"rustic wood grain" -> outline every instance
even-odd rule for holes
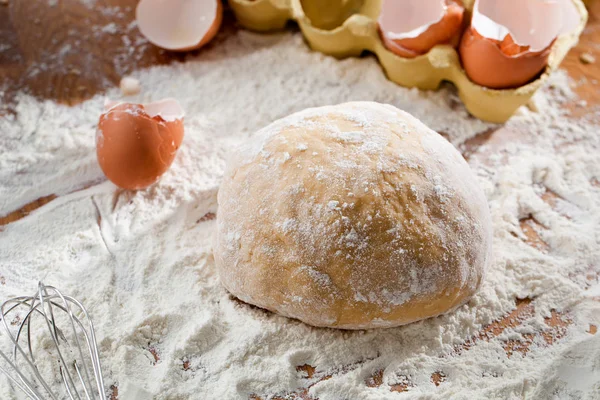
[[[9,224],[25,217],[38,208],[39,208],[53,200],[58,197],[55,195],[50,195],[36,200],[26,205],[19,209],[12,212],[7,215],[0,217],[0,231],[2,231],[2,226]]]
[[[116,86],[122,77],[137,69],[149,66],[184,61],[185,55],[161,50],[149,44],[141,35],[132,21],[137,0],[8,0],[7,4],[0,4],[0,116],[12,112],[11,103],[17,93],[22,92],[68,104],[75,104],[109,88]],[[589,116],[600,109],[600,0],[589,1],[590,20],[578,46],[569,53],[562,66],[577,83],[575,90],[585,104],[574,104],[570,106],[572,116]],[[515,299],[515,309],[505,316],[485,327],[476,335],[454,350],[458,353],[468,350],[479,341],[487,341],[501,334],[504,330],[518,326],[523,321],[532,317],[535,309],[535,299]],[[514,133],[500,126],[470,140],[461,149],[466,159],[483,144],[491,147],[509,140],[518,140]],[[546,328],[537,335],[549,346],[561,339],[572,322],[567,313],[554,311],[545,320]],[[530,217],[522,220],[520,225],[525,242],[542,251],[550,251],[539,233],[545,228]],[[0,218],[0,227],[16,221],[55,199],[54,194],[35,201]],[[506,342],[504,348],[509,357],[516,352],[526,355],[536,336],[525,333],[521,339]],[[320,380],[330,379],[332,375],[319,372],[318,366],[302,365],[296,369],[315,385],[315,376]],[[366,386],[377,387],[383,385],[383,370],[379,370],[365,381]],[[287,395],[286,399],[310,399],[307,386]],[[559,197],[549,191],[540,197],[552,207],[556,206]],[[437,371],[431,375],[431,380],[437,387],[445,381],[444,371]],[[410,389],[410,385],[404,382],[389,386],[390,391],[402,392]],[[118,400],[118,386],[114,384],[110,387],[112,400]],[[595,63],[584,63],[581,56],[585,53],[596,59]],[[148,349],[155,362],[159,361],[159,354],[150,345]],[[229,16],[224,25],[224,29],[235,29]],[[599,328],[590,323],[588,333],[594,336]],[[215,215],[208,215],[200,219],[199,223],[212,219]],[[598,279],[597,270],[588,279]],[[183,364],[184,370],[190,368],[189,360]],[[261,399],[260,395],[253,395],[252,399]],[[4,284],[4,278],[0,275],[0,284]]]
[[[36,96],[70,104],[77,103],[119,83],[120,79],[132,71],[147,66],[164,64],[183,59],[184,55],[165,51],[149,44],[133,23],[136,0],[25,0],[9,0],[7,5],[0,6],[0,33],[2,40],[0,55],[0,80],[6,87],[4,94],[0,94],[0,103],[9,104],[16,92],[22,91]]]
[[[578,82],[576,91],[580,98],[587,102],[588,107],[580,107],[577,114],[581,115],[587,112],[591,109],[597,109],[600,105],[600,0],[588,1],[589,20],[584,32],[579,41],[578,45],[570,52],[562,63],[562,67],[568,71],[570,76]],[[584,53],[588,53],[595,57],[595,63],[589,64],[583,63],[580,56]]]

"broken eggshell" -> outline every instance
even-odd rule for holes
[[[402,57],[412,58],[426,53],[436,45],[457,42],[460,35],[463,20],[464,8],[461,0],[383,0],[378,22],[381,37],[384,44],[390,51]]]
[[[174,51],[187,51],[200,48],[210,41],[217,33],[222,22],[223,14],[222,0],[141,0],[136,9],[136,20],[141,33],[152,43],[161,48]]]
[[[558,67],[568,52],[576,43],[585,26],[588,14],[581,0],[560,0],[568,3],[567,10],[574,16],[575,28],[558,37],[551,49],[546,68],[539,78],[517,88],[501,90],[492,90],[469,79],[460,62],[458,51],[449,45],[435,46],[425,54],[414,58],[401,57],[389,50],[383,43],[378,22],[381,15],[382,0],[228,0],[229,4],[239,23],[247,28],[261,31],[283,28],[288,20],[296,21],[304,37],[312,49],[338,58],[357,57],[367,51],[375,54],[388,78],[399,85],[427,90],[436,90],[445,80],[455,84],[460,98],[473,116],[489,122],[502,123],[509,119],[519,107],[525,105],[548,78],[549,74]],[[314,9],[331,9],[327,17],[338,15],[331,23],[324,27],[321,23],[327,16],[315,15]],[[470,20],[475,0],[462,0],[465,8],[465,20]],[[334,8],[339,5],[345,12],[335,12]],[[514,13],[520,12],[520,4],[508,1],[518,6]],[[327,3],[328,7],[319,5]]]
[[[572,0],[477,0],[474,5],[471,23],[463,35],[459,50],[463,67],[469,79],[478,84],[492,89],[504,89],[522,86],[537,77],[547,66],[553,43],[558,36],[576,30],[581,18]]]
[[[161,101],[144,105],[128,103],[110,102],[105,103],[105,112],[100,116],[96,137],[96,149],[98,162],[102,170],[108,179],[121,188],[134,190],[144,188],[156,182],[170,167],[182,142],[184,133],[183,121],[184,113],[178,102],[173,99],[166,99]]]

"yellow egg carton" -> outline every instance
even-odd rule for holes
[[[587,20],[587,12],[582,0],[573,0],[581,16],[581,21],[576,31],[559,37],[553,46],[546,69],[539,78],[525,85],[515,89],[496,90],[483,87],[472,82],[463,70],[457,50],[449,45],[437,45],[426,54],[411,59],[401,57],[387,50],[380,38],[377,22],[383,0],[229,0],[229,3],[241,25],[251,30],[264,31],[283,29],[289,20],[296,20],[306,40],[313,49],[339,58],[361,55],[365,50],[374,53],[378,58],[389,79],[402,86],[430,90],[437,89],[443,81],[452,82],[457,88],[461,99],[470,113],[480,119],[497,123],[505,122],[521,106],[527,103],[548,77],[551,71],[557,69],[569,50],[576,44]],[[470,20],[470,14],[475,0],[464,0],[463,2],[468,14],[465,18]]]

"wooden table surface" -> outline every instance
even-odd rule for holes
[[[0,0],[0,115],[12,113],[11,104],[16,93],[23,91],[39,97],[69,104],[75,104],[118,84],[121,78],[134,70],[149,66],[183,61],[184,55],[160,50],[148,43],[132,23],[137,0]],[[572,107],[571,116],[576,117],[600,110],[600,0],[588,2],[590,17],[588,25],[577,47],[571,51],[562,65],[576,82],[575,92],[588,103],[586,107]],[[515,309],[499,320],[482,329],[480,333],[459,347],[458,351],[467,350],[476,342],[500,335],[505,329],[516,326],[534,312],[535,300],[528,299],[515,299]],[[549,346],[563,335],[571,321],[566,312],[553,311],[551,316],[545,319],[547,327],[540,335]],[[500,127],[470,140],[465,144],[463,153],[466,157],[476,148],[484,144],[502,143],[512,133]],[[50,195],[0,217],[0,228],[25,216],[34,210],[55,199],[55,195]],[[527,243],[539,249],[548,249],[548,245],[536,234],[535,221],[525,218],[520,224]],[[522,340],[505,341],[505,350],[509,356],[514,352],[526,353],[536,337],[527,333]],[[382,370],[365,381],[368,386],[376,387],[382,385]],[[312,378],[317,366],[303,365],[296,368]],[[238,30],[231,16],[227,16],[222,30]],[[309,399],[306,388],[290,394],[288,398]],[[596,59],[595,63],[585,64],[581,58],[582,53],[588,53]],[[430,379],[438,386],[444,379],[443,374],[434,373]],[[555,202],[556,196],[548,191],[542,198],[551,205]],[[406,385],[391,386],[391,391],[406,391]],[[112,399],[118,399],[118,387],[112,386]],[[598,327],[590,324],[588,332],[596,335]],[[587,278],[593,280],[599,279],[596,271]],[[218,45],[218,40],[209,46]],[[0,283],[4,280],[0,272]]]

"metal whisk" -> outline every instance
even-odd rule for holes
[[[4,329],[0,328],[0,338],[6,333],[9,339],[9,353],[4,353],[0,346],[0,369],[16,387],[20,389],[31,399],[38,400],[49,399],[106,400],[104,385],[93,323],[84,306],[74,298],[64,295],[56,287],[46,286],[40,282],[37,293],[32,296],[23,296],[8,300],[0,306],[0,323]],[[39,361],[45,362],[51,368],[40,369]],[[37,360],[33,353],[39,354]]]

